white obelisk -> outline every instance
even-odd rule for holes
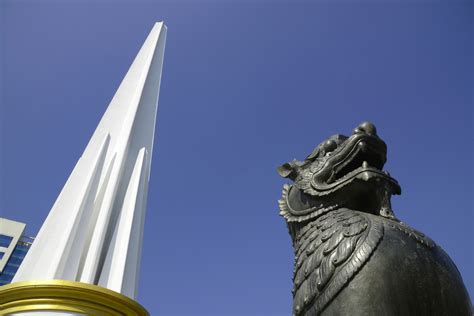
[[[120,293],[134,299],[136,295],[138,279],[150,168],[166,36],[166,26],[161,22],[155,24],[118,89],[87,146],[54,204],[27,255],[14,278],[13,282],[33,280],[69,280],[98,285]]]

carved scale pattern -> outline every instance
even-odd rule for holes
[[[376,220],[372,220],[362,213],[347,209],[339,209],[323,215],[302,228],[295,238],[295,256],[294,285],[293,293],[294,297],[293,313],[297,316],[302,315],[318,315],[365,263],[377,246],[383,235],[383,224]]]
[[[292,187],[292,185],[285,184],[283,187],[282,198],[278,201],[280,210],[279,214],[285,218],[288,223],[295,222],[303,222],[316,217],[333,210],[342,207],[338,204],[331,205],[326,207],[322,204],[318,207],[313,207],[303,210],[293,210],[289,204],[288,199],[289,193]]]

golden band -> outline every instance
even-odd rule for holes
[[[116,316],[116,315],[139,316],[149,316],[148,312],[139,304],[130,298],[108,289],[94,285],[79,282],[62,280],[34,280],[14,283],[0,286],[0,314],[5,315],[16,313],[31,311],[62,311],[92,315]]]

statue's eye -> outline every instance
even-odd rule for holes
[[[337,144],[332,140],[328,140],[324,143],[323,148],[326,154],[327,153],[334,151],[337,147]]]

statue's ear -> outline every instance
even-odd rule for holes
[[[290,163],[286,163],[277,168],[277,170],[281,177],[288,178],[293,179],[296,174],[295,170],[292,164]]]

